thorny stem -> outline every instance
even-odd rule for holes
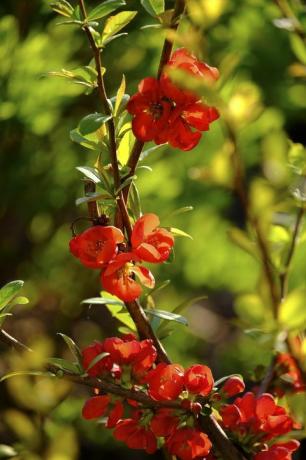
[[[139,160],[141,154],[144,146],[144,143],[136,139],[127,164],[130,169],[129,173],[127,177],[132,177],[135,173]],[[173,46],[173,42],[166,38],[164,42],[157,74],[157,78],[159,79],[165,66],[169,61]],[[170,28],[172,31],[176,31],[178,27],[180,18],[184,11],[185,7],[185,0],[177,0],[171,21]],[[124,188],[124,196],[127,201],[130,185],[130,184]]]
[[[111,109],[109,105],[102,73],[101,55],[99,49],[96,44],[90,29],[86,24],[83,27],[88,39],[91,48],[93,52],[96,67],[98,91],[105,115],[112,115]],[[121,183],[117,155],[117,151],[115,127],[113,118],[110,118],[107,122],[109,137],[109,147],[110,159],[113,171],[115,189],[119,188]],[[118,205],[122,218],[129,240],[131,236],[132,229],[128,213],[122,191],[118,195]],[[85,21],[87,20],[87,14],[84,2],[84,0],[79,0],[80,8]]]

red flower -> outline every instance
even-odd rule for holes
[[[70,242],[70,251],[75,257],[79,258],[82,264],[90,268],[100,269],[116,255],[117,251],[117,244],[124,242],[124,236],[120,230],[112,226],[95,226],[86,230],[79,235],[73,238]]]
[[[133,419],[124,419],[126,420],[119,421],[116,426],[113,434],[116,439],[125,442],[128,447],[132,449],[141,449],[145,450],[148,454],[154,453],[157,449],[157,443],[156,438],[152,431],[144,426],[138,425],[138,421]]]
[[[145,267],[137,266],[133,263],[136,257],[131,253],[122,253],[109,263],[106,269],[102,271],[101,276],[102,284],[105,290],[118,297],[122,300],[128,302],[132,301],[139,297],[142,291],[141,286],[137,283],[133,277],[136,275],[142,284],[150,288],[153,288],[155,284],[153,274],[147,269]]]
[[[236,376],[233,376],[226,380],[226,381],[222,388],[222,393],[227,397],[231,397],[244,391],[245,389],[245,385],[242,379]]]
[[[159,81],[151,77],[147,77],[141,81],[138,87],[139,92],[132,96],[129,101],[127,107],[128,112],[134,116],[132,123],[132,128],[135,135],[141,142],[153,141],[157,144],[164,142],[159,140],[160,134],[164,129],[168,119],[171,109],[171,102],[165,99],[162,94]]]
[[[262,451],[255,455],[254,460],[292,460],[292,453],[297,450],[300,444],[297,440],[292,440],[286,443],[279,443],[275,444],[266,450]]]
[[[91,398],[86,401],[83,407],[82,414],[83,418],[84,418],[88,420],[93,419],[100,417],[104,415],[107,409],[110,402],[110,397],[107,395],[104,395],[100,396],[95,396]]]
[[[211,393],[214,384],[214,380],[211,371],[209,367],[202,365],[194,365],[186,370],[184,377],[184,381],[186,389],[191,393],[206,396]]]
[[[132,362],[136,355],[140,352],[141,348],[140,342],[136,340],[127,341],[123,341],[122,339],[115,337],[106,338],[103,343],[105,352],[108,352],[113,362],[120,364],[127,364]]]
[[[95,364],[89,369],[88,369],[95,358],[101,354],[105,352],[105,350],[103,342],[96,342],[82,350],[82,364],[84,368],[91,377],[95,377],[100,375],[104,373],[103,372],[112,370],[113,364],[112,360],[108,355],[102,358]]]
[[[172,432],[176,430],[180,422],[180,418],[174,415],[173,410],[169,409],[159,409],[156,413],[151,420],[150,426],[155,436],[160,437],[168,437]]]
[[[169,364],[161,363],[156,366],[156,368],[150,371],[146,377],[146,381],[149,387],[148,392],[151,397],[156,400],[173,400],[177,398],[180,394],[184,387],[184,370],[181,365],[175,364]]]
[[[131,238],[133,252],[143,261],[154,263],[159,263],[167,260],[174,243],[174,238],[170,232],[162,228],[158,228],[160,222],[158,217],[154,214],[146,214],[137,220],[134,226]]]
[[[218,69],[198,60],[196,57],[185,48],[180,48],[173,53],[168,63],[168,67],[174,69],[181,69],[194,76],[199,78],[204,79],[208,82],[215,82],[219,77],[219,73]],[[178,103],[185,103],[187,98],[190,102],[198,100],[200,98],[190,91],[184,90],[178,87],[173,83],[165,71],[161,79],[161,84],[164,94],[171,99],[175,100]]]
[[[207,131],[210,124],[218,118],[219,114],[216,108],[207,106],[201,102],[199,96],[189,91],[183,90],[174,84],[164,71],[160,81],[150,77],[143,79],[139,86],[139,92],[131,97],[127,107],[128,111],[133,115],[132,128],[136,138],[143,142],[152,140],[157,144],[169,142],[173,147],[186,151],[196,147],[201,137],[201,131]],[[197,77],[214,82],[219,76],[218,70],[198,60],[190,52],[183,48],[174,52],[168,64],[169,67],[183,69]]]
[[[148,339],[140,342],[140,347],[141,347],[140,351],[137,355],[133,361],[132,366],[132,371],[133,375],[138,381],[138,382],[142,383],[147,372],[151,368],[157,357],[157,353],[156,349],[153,344],[152,340]]]
[[[111,399],[109,395],[103,395],[99,396],[95,396],[86,401],[83,407],[82,414],[83,418],[90,420],[101,417],[107,413],[108,417],[106,424],[107,428],[113,428],[123,416],[123,406],[122,402],[118,400],[113,404],[111,404]]]
[[[166,445],[169,451],[173,455],[177,455],[180,459],[185,460],[202,459],[208,455],[211,449],[212,445],[207,435],[200,431],[193,428],[187,427],[183,427],[174,432],[166,441]]]

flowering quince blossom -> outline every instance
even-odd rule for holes
[[[277,405],[272,395],[264,394],[256,398],[254,394],[249,392],[240,398],[236,398],[232,404],[223,404],[224,398],[233,396],[244,390],[244,381],[236,376],[229,377],[217,394],[214,388],[214,379],[209,367],[199,364],[192,365],[186,370],[178,364],[156,363],[157,353],[151,340],[138,340],[134,334],[127,334],[120,337],[113,337],[91,344],[82,351],[82,364],[88,376],[104,378],[110,383],[130,388],[153,401],[176,401],[175,408],[161,407],[149,408],[129,397],[106,394],[96,395],[88,399],[85,403],[82,412],[84,419],[89,420],[105,417],[105,428],[114,428],[114,437],[133,449],[141,449],[149,453],[155,453],[158,443],[163,443],[169,452],[182,460],[215,460],[211,442],[208,436],[201,428],[199,421],[203,409],[217,409],[222,417],[222,424],[228,435],[244,447],[253,455],[252,460],[292,460],[292,454],[298,447],[298,441],[278,442],[278,437],[286,434],[296,426],[283,407]],[[125,406],[129,414],[125,418]],[[206,398],[199,401],[197,397]],[[220,395],[222,399],[214,397]]]
[[[174,84],[165,71],[159,80],[149,77],[141,81],[138,87],[138,92],[130,98],[127,109],[133,117],[132,128],[134,134],[141,142],[154,141],[157,145],[168,142],[172,147],[187,151],[193,149],[198,143],[201,137],[201,132],[209,130],[209,125],[220,117],[216,108],[208,106],[201,102],[200,98],[194,93],[183,90]],[[186,49],[182,48],[174,52],[168,63],[168,67],[182,69],[191,74],[208,82],[212,82],[218,79],[219,73],[217,69],[200,61]]]
[[[243,381],[240,377],[234,376],[233,376],[226,380],[226,381],[222,388],[222,393],[227,397],[231,397],[243,392],[245,389],[245,385]]]
[[[112,226],[93,226],[77,236],[71,239],[70,244],[70,251],[75,257],[79,258],[82,264],[90,268],[100,269],[116,255],[117,251],[117,245],[124,241],[124,236],[120,229]]]
[[[190,393],[197,394],[202,396],[206,396],[210,394],[213,388],[214,384],[214,380],[210,368],[206,366],[202,365],[193,365],[185,372],[184,379],[184,383],[186,388]]]
[[[141,295],[142,288],[134,278],[134,274],[138,278],[143,285],[152,289],[155,284],[154,278],[151,272],[147,268],[140,266],[134,264],[139,259],[131,252],[129,253],[121,253],[109,263],[105,270],[102,271],[101,276],[101,281],[105,290],[114,295],[127,302],[133,301]]]
[[[148,385],[148,392],[151,397],[156,400],[172,400],[178,398],[184,387],[184,371],[183,367],[178,364],[169,364],[161,363],[156,366],[156,368],[150,371],[146,377],[146,381]]]
[[[166,261],[174,244],[174,238],[172,234],[165,229],[159,227],[160,222],[158,216],[152,214],[146,214],[137,220],[134,226],[131,238],[131,241],[133,249],[133,253],[137,255],[142,261],[154,263],[158,263]]]
[[[207,435],[199,430],[193,428],[187,427],[180,428],[171,434],[166,443],[167,448],[171,454],[176,455],[181,459],[184,460],[202,459],[208,455],[211,449],[212,445]]]
[[[266,460],[270,459],[281,460],[291,460],[291,454],[297,447],[290,449],[290,447],[298,446],[295,440],[286,444],[282,444],[278,443],[267,450],[265,442],[286,434],[290,432],[295,426],[292,418],[288,415],[283,407],[277,405],[272,395],[267,393],[262,394],[257,399],[253,393],[248,392],[242,397],[235,400],[233,404],[223,406],[220,411],[223,425],[229,436],[239,440],[240,443],[245,442],[247,448],[251,450],[256,440],[261,444],[262,450],[254,458],[254,460]]]

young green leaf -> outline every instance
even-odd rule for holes
[[[192,236],[185,232],[179,229],[172,227],[170,227],[169,230],[174,236],[181,237],[186,237],[190,239],[193,239]]]
[[[93,367],[101,360],[105,357],[110,355],[109,354],[108,352],[103,352],[95,356],[95,357],[90,363],[89,367],[86,369],[86,373],[87,372]]]
[[[129,206],[131,210],[133,215],[136,220],[141,217],[141,207],[140,196],[137,187],[133,181],[131,185],[129,196]]]
[[[92,133],[96,131],[105,123],[112,118],[110,115],[104,115],[100,113],[96,113],[88,115],[81,120],[79,126],[79,131],[81,135],[86,135]]]
[[[80,369],[79,366],[64,359],[60,358],[49,358],[48,361],[51,364],[57,367],[61,370],[65,371],[65,370],[70,372],[74,374],[78,374],[80,373]]]
[[[2,382],[10,378],[18,376],[38,376],[49,377],[53,377],[57,376],[55,374],[51,372],[35,371],[16,371],[14,372],[13,372],[6,374],[0,378],[0,382]]]
[[[92,193],[87,196],[78,198],[75,202],[76,206],[80,206],[79,205],[91,202],[103,200],[109,200],[114,198],[105,190],[103,193],[99,192]]]
[[[133,146],[135,139],[135,138],[131,129],[127,130],[129,131],[126,131],[121,140],[118,149],[117,156],[118,154],[118,159],[123,167],[127,162],[129,158],[131,150]]]
[[[188,322],[186,318],[181,315],[176,314],[168,311],[156,309],[145,309],[144,311],[148,314],[149,314],[168,321],[174,321],[184,325],[188,325]]]
[[[115,104],[114,109],[114,116],[116,116],[122,100],[125,93],[126,87],[126,82],[125,77],[123,74],[121,83],[117,92]]]
[[[101,46],[104,46],[106,44],[110,37],[114,36],[116,34],[123,28],[133,20],[137,13],[136,11],[124,11],[122,12],[110,17],[107,21],[101,36]]]
[[[141,0],[141,3],[142,5],[145,9],[151,16],[155,17],[164,12],[165,10],[165,4],[164,0]]]
[[[53,10],[54,11],[63,16],[68,17],[72,17],[74,10],[74,9],[70,3],[68,1],[64,0],[58,0],[60,1],[52,2],[50,5],[50,6]]]
[[[15,457],[18,455],[18,452],[12,447],[8,445],[2,444],[0,444],[0,459],[5,459]]]
[[[138,176],[134,175],[130,177],[129,177],[125,180],[124,181],[119,188],[115,191],[115,195],[118,196],[119,193],[128,185],[132,182],[132,181],[137,179],[137,177]]]
[[[81,302],[82,303],[93,305],[103,305],[107,304],[112,305],[119,305],[123,307],[124,307],[124,303],[121,300],[117,299],[102,297],[98,297],[96,298],[92,298],[86,299]]]
[[[101,178],[99,172],[94,168],[86,166],[79,166],[81,167],[76,167],[77,170],[81,172],[85,176],[97,184],[101,182]]]
[[[78,347],[74,341],[68,336],[62,333],[58,333],[59,336],[61,336],[67,345],[78,364],[82,363],[82,357],[80,349]]]
[[[88,21],[91,21],[103,18],[114,11],[118,8],[122,6],[125,6],[126,4],[125,0],[107,0],[97,6],[91,11],[90,12],[87,17]]]
[[[22,280],[17,280],[8,283],[0,289],[0,310],[4,308],[6,305],[12,301],[22,287],[23,287],[24,283]]]
[[[71,131],[70,132],[70,139],[74,142],[79,144],[86,148],[90,149],[91,150],[99,151],[100,149],[99,143],[86,138],[87,137],[82,136],[77,128]]]

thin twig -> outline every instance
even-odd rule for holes
[[[101,55],[99,49],[96,44],[93,36],[89,27],[85,24],[83,28],[86,34],[94,56],[95,63],[97,74],[97,79],[98,91],[105,115],[112,115],[111,109],[108,102],[102,71]],[[113,118],[110,118],[107,122],[109,137],[109,147],[110,159],[112,167],[114,180],[114,184],[116,191],[120,186],[121,182],[118,162],[115,127]],[[129,239],[131,235],[132,229],[128,213],[122,191],[118,195],[118,206],[120,210],[123,222]],[[85,23],[87,19],[87,14],[84,2],[84,0],[79,0],[80,7]]]

